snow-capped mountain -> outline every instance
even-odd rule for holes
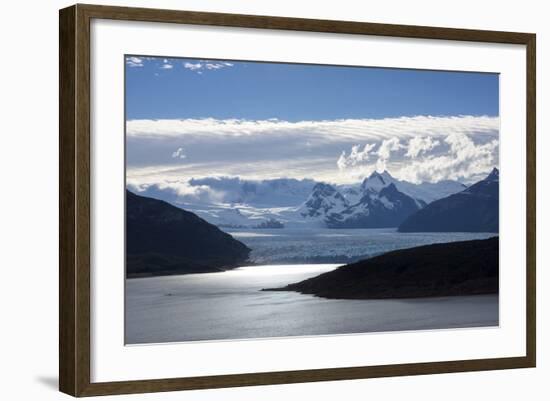
[[[374,171],[370,176],[364,179],[360,186],[361,190],[364,191],[373,190],[371,191],[379,192],[383,188],[387,186],[392,183],[394,184],[399,182],[391,176],[386,170],[381,173],[376,172],[378,171]]]
[[[317,183],[308,198],[298,210],[301,216],[305,218],[321,218],[323,219],[331,213],[337,213],[342,211],[349,207],[349,203],[347,199],[331,185],[322,183]]]
[[[415,184],[395,179],[389,172],[385,171],[381,173],[375,172],[363,180],[360,185],[335,187],[327,184],[317,184],[308,199],[301,207],[300,214],[305,218],[315,219],[324,222],[329,228],[372,228],[395,227],[402,223],[405,219],[434,200],[461,191],[466,188],[463,184],[453,181],[443,181],[435,184],[429,183]]]
[[[363,181],[358,187],[351,187],[347,186],[342,188],[344,195],[331,185],[325,184],[317,184],[309,198],[301,207],[301,215],[305,218],[320,220],[327,226],[331,228],[371,228],[396,227],[408,216],[425,206],[426,202],[412,197],[400,191],[397,187],[398,182],[387,172],[382,173],[374,173]]]
[[[352,205],[340,213],[331,213],[326,222],[328,227],[333,228],[372,228],[395,227],[412,214],[425,206],[424,202],[415,199],[399,191],[393,182],[388,185],[380,188],[378,191],[373,188],[367,188],[363,190],[364,195],[357,204]]]
[[[394,184],[399,191],[413,198],[426,204],[436,200],[464,190],[467,187],[457,181],[445,180],[434,183],[425,182],[417,184],[412,183],[395,179],[387,170],[381,173],[375,171],[367,178],[365,178],[361,185],[362,190],[372,189],[377,192],[390,184]]]
[[[232,228],[270,228],[294,226],[303,227],[311,226],[322,227],[395,227],[404,220],[404,216],[416,211],[432,201],[465,190],[465,186],[455,181],[444,181],[433,184],[429,183],[415,184],[395,179],[388,171],[380,173],[375,172],[361,182],[353,185],[333,185],[308,179],[301,180],[286,178],[259,181],[242,179],[237,177],[208,177],[180,182],[167,186],[149,185],[131,189],[142,195],[164,200],[176,206],[192,211],[207,221],[220,227]]]

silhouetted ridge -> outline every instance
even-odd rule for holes
[[[250,249],[226,233],[192,213],[171,205],[166,202],[151,198],[140,196],[126,190],[126,242],[127,256],[126,271],[128,277],[148,275],[178,274],[219,271],[234,267],[247,260]]]
[[[498,293],[499,287],[499,240],[497,236],[489,239],[436,244],[389,252],[385,254],[341,267],[333,271],[278,289],[265,289],[271,291],[295,291],[327,298],[346,299],[375,299],[398,298],[433,297],[486,294]]]
[[[408,217],[399,227],[399,232],[499,232],[499,172],[496,168],[485,178],[460,192],[435,201]]]

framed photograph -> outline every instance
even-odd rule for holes
[[[535,367],[535,34],[85,5],[76,5],[60,11],[60,390],[74,396],[117,394]]]

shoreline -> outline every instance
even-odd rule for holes
[[[499,294],[499,263],[498,259],[499,241],[497,236],[484,240],[476,240],[427,245],[388,252],[378,256],[355,263],[342,266],[333,271],[299,282],[276,288],[265,288],[261,291],[291,291],[327,299],[367,299],[371,300],[382,299],[411,299],[469,295]]]

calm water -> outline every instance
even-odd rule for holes
[[[339,265],[293,265],[279,266],[269,265],[244,267],[228,272],[136,279],[127,280],[126,295],[126,344],[206,340],[236,339],[352,333],[384,331],[487,326],[498,325],[498,295],[417,299],[411,300],[329,300],[291,292],[261,292],[261,288],[281,286],[329,271]]]

